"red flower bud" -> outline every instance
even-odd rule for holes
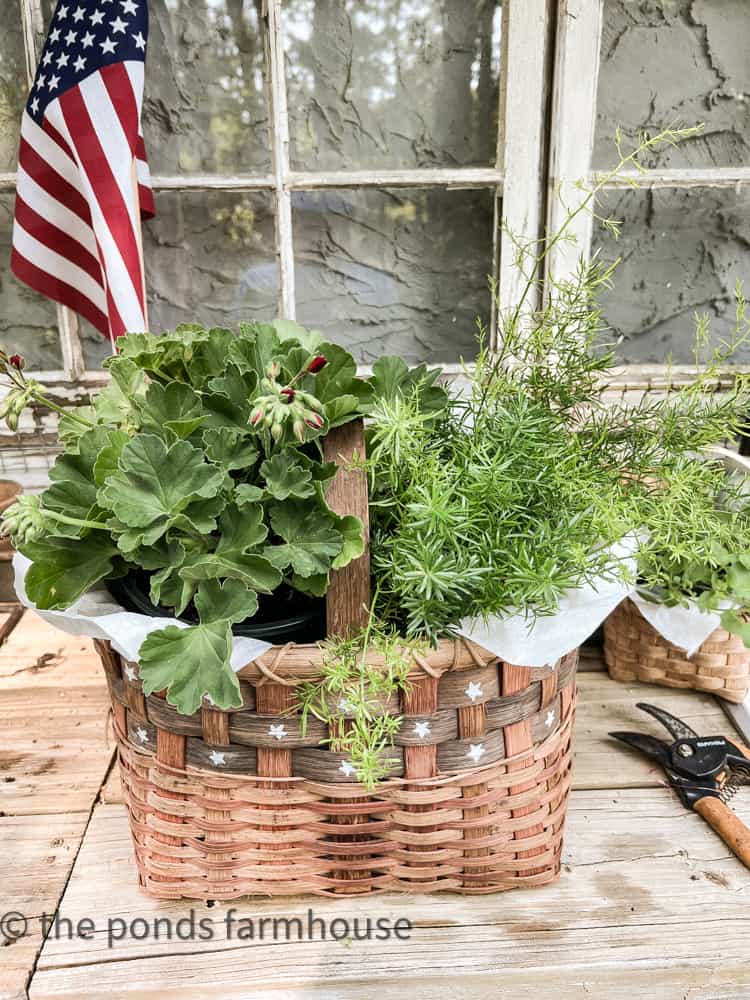
[[[263,417],[264,413],[263,408],[257,407],[252,413],[250,419],[250,423],[254,426],[258,424]]]
[[[305,418],[305,423],[310,427],[314,429],[320,429],[323,425],[323,418],[317,414],[313,414],[311,417]]]
[[[19,370],[23,369],[25,366],[25,361],[23,357],[18,354],[14,354],[8,358],[10,364],[15,368]]]
[[[296,394],[295,390],[291,387],[287,387],[280,390],[280,394],[283,402],[290,403],[294,401]]]
[[[322,355],[317,355],[311,359],[307,366],[307,371],[312,374],[316,374],[324,368],[329,363],[326,357]]]

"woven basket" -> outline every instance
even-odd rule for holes
[[[248,895],[356,895],[378,891],[487,893],[550,882],[558,875],[570,775],[577,652],[569,654],[550,669],[508,665],[475,644],[457,639],[414,659],[409,692],[382,709],[404,716],[390,757],[397,761],[390,776],[371,793],[353,779],[346,756],[327,750],[325,725],[311,717],[304,737],[294,708],[299,684],[321,676],[321,653],[316,645],[277,646],[238,671],[243,707],[226,713],[206,704],[194,716],[181,716],[160,694],[144,697],[136,664],[122,661],[107,643],[96,641],[111,693],[123,789],[130,820],[140,885],[158,898],[227,899]],[[328,435],[325,451],[341,465],[326,499],[338,513],[354,512],[367,521],[367,496],[362,474],[347,459],[364,448],[361,428],[354,424]],[[328,634],[341,634],[347,623],[361,623],[369,592],[368,554],[333,575],[327,596]]]
[[[716,629],[689,659],[685,651],[669,642],[650,625],[630,599],[625,599],[606,620],[604,626],[604,656],[611,678],[625,682],[640,681],[669,687],[694,689],[714,694],[730,702],[742,702],[750,689],[750,651],[740,638],[722,629]]]

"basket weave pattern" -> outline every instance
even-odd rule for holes
[[[741,639],[722,629],[715,630],[692,657],[688,658],[685,651],[669,642],[650,625],[630,599],[625,599],[604,623],[604,655],[610,676],[617,680],[626,682],[639,681],[677,688],[687,688],[711,693],[731,702],[742,702],[750,688],[750,652]]]
[[[559,874],[563,827],[569,787],[577,653],[568,654],[550,670],[508,665],[470,642],[446,641],[414,664],[409,692],[387,708],[404,717],[389,757],[395,760],[391,776],[369,794],[353,777],[345,756],[326,749],[327,727],[312,718],[303,737],[297,713],[295,687],[319,671],[319,651],[313,646],[277,647],[239,671],[243,707],[226,713],[206,705],[192,717],[180,716],[161,696],[144,697],[135,664],[124,663],[107,643],[97,642],[112,698],[123,788],[129,814],[140,883],[150,895],[163,898],[224,899],[260,894],[356,895],[377,891],[486,893],[550,882]]]

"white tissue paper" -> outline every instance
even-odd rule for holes
[[[13,559],[15,591],[21,603],[32,609],[45,620],[66,633],[109,640],[117,652],[129,661],[138,662],[141,643],[152,632],[171,625],[186,629],[186,624],[171,618],[156,618],[141,614],[125,611],[112,597],[103,583],[91,589],[66,610],[39,610],[27,597],[25,589],[25,576],[32,562],[19,553],[15,553]],[[233,637],[231,667],[236,672],[272,647],[267,642],[247,637]]]
[[[553,666],[559,658],[574,649],[586,640],[623,599],[631,594],[633,586],[619,579],[609,579],[605,577],[566,593],[559,602],[559,608],[553,615],[536,617],[519,614],[504,616],[492,616],[486,623],[481,619],[463,619],[458,630],[460,634],[490,651],[508,663],[534,667]],[[634,580],[636,571],[636,554],[639,542],[635,535],[629,535],[611,549],[613,562],[624,562]]]
[[[635,592],[629,596],[643,616],[655,630],[672,644],[685,650],[688,657],[693,655],[714,630],[720,627],[721,612],[706,612],[701,610],[692,601],[689,607],[670,607],[647,600]],[[723,602],[722,609],[733,607],[732,602]]]

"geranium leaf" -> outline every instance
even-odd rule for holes
[[[373,365],[373,373],[369,380],[376,398],[392,401],[398,397],[409,398],[418,393],[420,411],[425,412],[436,413],[445,409],[449,402],[448,394],[442,386],[436,384],[441,373],[440,369],[429,369],[423,364],[410,368],[400,357],[386,356],[378,359]]]
[[[52,484],[42,495],[41,502],[42,508],[84,520],[98,520],[102,515],[97,507],[96,464],[103,451],[111,445],[121,447],[129,439],[123,433],[103,426],[97,426],[80,436],[76,453],[66,452],[58,457],[48,473]],[[71,537],[79,537],[83,529],[75,526],[60,524],[55,533]]]
[[[223,426],[207,428],[203,433],[203,441],[207,457],[211,460],[221,465],[228,470],[243,470],[250,469],[256,462],[260,454],[253,440],[245,435],[241,429]]]
[[[294,321],[283,319],[276,319],[270,324],[276,332],[280,342],[291,340],[298,341],[309,355],[317,352],[319,347],[324,341],[324,336],[320,331],[307,329]]]
[[[117,471],[120,454],[130,438],[125,432],[113,430],[109,432],[109,443],[102,448],[97,457],[93,467],[93,478],[97,487],[102,486],[108,476],[113,474]]]
[[[155,381],[149,387],[143,399],[138,401],[136,405],[144,427],[150,430],[166,427],[173,431],[177,437],[183,439],[188,437],[207,420],[209,415],[204,411],[200,396],[188,385],[182,382],[170,382],[165,386]]]
[[[325,356],[328,363],[317,375],[308,377],[306,381],[311,386],[310,390],[326,407],[341,396],[354,396],[358,401],[358,410],[338,414],[337,423],[343,423],[352,418],[355,412],[365,409],[372,399],[373,391],[369,383],[356,377],[356,364],[351,354],[338,345],[323,343],[315,349]],[[330,426],[337,426],[332,421]]]
[[[92,531],[84,540],[54,536],[22,546],[20,551],[33,562],[26,575],[25,586],[28,597],[41,609],[65,609],[75,602],[93,585],[111,573],[117,548],[105,531]]]
[[[239,484],[235,489],[234,494],[235,502],[239,508],[243,508],[248,505],[254,505],[264,498],[265,492],[262,488],[252,484]]]
[[[93,406],[81,406],[70,408],[60,416],[57,426],[57,436],[65,446],[67,451],[71,453],[76,450],[77,443],[81,436],[88,431],[86,427],[80,420],[74,418],[77,416],[92,423],[96,421],[96,412]]]
[[[290,455],[278,454],[265,460],[260,467],[260,473],[266,481],[266,489],[269,495],[281,502],[289,497],[305,498],[313,495],[315,491],[312,481],[311,472],[296,464]]]
[[[360,412],[360,400],[357,396],[348,394],[343,394],[324,404],[324,412],[330,428],[336,427],[347,422],[354,417]]]
[[[197,557],[193,563],[182,570],[181,574],[185,579],[202,580],[226,578],[240,580],[250,589],[266,593],[272,592],[281,582],[281,575],[265,556],[256,551],[267,535],[267,529],[263,522],[263,508],[259,505],[255,507],[247,507],[240,511],[235,505],[230,505],[221,516],[219,525],[220,535],[216,550],[212,553]]]
[[[294,589],[314,597],[320,597],[324,596],[327,590],[329,581],[329,574],[324,574],[320,573],[309,577],[302,577],[297,574],[293,574],[291,584]]]
[[[166,689],[168,702],[182,714],[191,715],[198,710],[205,694],[209,696],[217,707],[224,710],[241,707],[242,701],[238,680],[230,665],[231,645],[230,624],[224,620],[185,628],[170,626],[153,632],[143,641],[139,652],[140,674],[145,695]]]
[[[254,371],[249,369],[244,373],[235,363],[230,363],[225,366],[224,376],[211,378],[207,384],[207,390],[203,392],[203,405],[209,414],[207,426],[213,427],[234,426],[246,431],[252,407],[252,403],[257,391],[257,377]]]
[[[334,559],[342,550],[342,535],[331,526],[331,518],[319,511],[309,509],[307,505],[289,501],[283,505],[276,505],[271,510],[271,523],[274,531],[286,544],[268,546],[264,553],[281,569],[290,566],[302,578],[327,573]]]
[[[340,553],[334,560],[332,564],[332,569],[341,569],[364,554],[365,549],[364,528],[362,521],[354,515],[347,515],[339,518],[335,521],[335,527],[341,534],[343,538],[343,547]]]
[[[170,528],[184,531],[188,533],[195,532],[206,535],[216,530],[218,517],[226,507],[227,501],[225,495],[219,494],[212,498],[196,500],[189,504],[185,511],[176,515],[170,519]]]
[[[246,588],[239,580],[227,579],[222,584],[217,580],[206,580],[201,583],[195,597],[195,606],[200,616],[201,624],[207,624],[221,620],[237,623],[255,615],[258,608],[258,598],[255,592]]]
[[[224,481],[223,471],[215,466],[204,462],[202,452],[185,441],[179,441],[168,448],[162,439],[154,435],[141,433],[131,439],[121,453],[118,472],[108,478],[98,495],[100,503],[112,511],[116,517],[131,527],[146,527],[165,518],[169,520],[185,510],[192,501],[216,496]]]

